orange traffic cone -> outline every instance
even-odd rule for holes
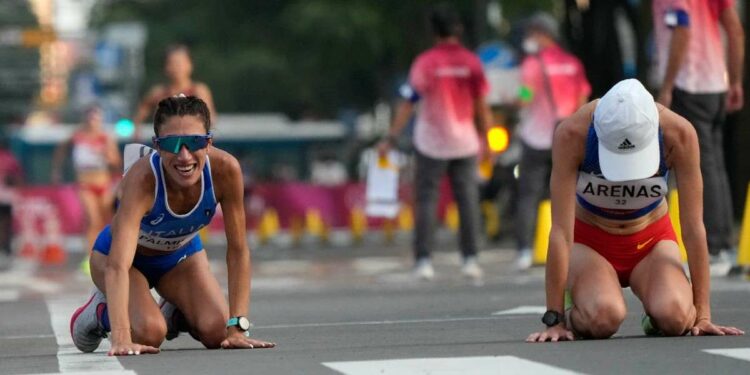
[[[49,209],[44,212],[48,213],[44,217],[45,221],[44,224],[46,244],[41,255],[40,261],[44,264],[49,265],[60,265],[66,263],[66,253],[61,245],[61,232],[59,219],[54,210]]]
[[[67,258],[66,253],[62,247],[58,244],[48,244],[43,251],[40,259],[43,264],[50,265],[60,265],[65,263]]]

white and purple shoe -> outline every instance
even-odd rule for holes
[[[95,351],[103,339],[108,336],[100,321],[101,314],[106,306],[106,296],[96,288],[87,303],[74,312],[70,321],[70,330],[72,339],[75,346],[83,352],[88,353]]]

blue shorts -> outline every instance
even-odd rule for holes
[[[139,271],[146,277],[150,288],[155,287],[162,276],[168,272],[188,257],[202,250],[203,246],[199,236],[197,234],[192,240],[182,247],[172,252],[167,253],[164,255],[150,256],[146,256],[136,253],[133,262],[133,267]],[[107,225],[99,234],[93,246],[93,250],[105,255],[109,255],[112,242],[112,235],[110,225]]]

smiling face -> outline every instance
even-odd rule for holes
[[[206,148],[190,152],[187,147],[183,146],[177,154],[159,149],[159,153],[166,176],[170,182],[175,184],[180,187],[190,187],[199,182],[202,171],[206,161],[206,155],[211,145],[210,139]],[[206,130],[202,118],[199,116],[188,115],[182,116],[175,115],[170,117],[160,126],[158,136],[161,137],[179,135],[206,135]]]

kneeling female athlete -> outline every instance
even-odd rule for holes
[[[100,233],[94,245],[91,260],[91,273],[96,289],[88,302],[73,314],[70,326],[74,344],[83,352],[93,352],[109,331],[112,335],[110,355],[127,355],[159,352],[158,348],[165,338],[173,338],[182,330],[186,330],[208,348],[270,348],[275,344],[248,338],[247,334],[250,324],[246,317],[250,300],[250,254],[246,239],[242,178],[239,163],[233,156],[212,146],[209,110],[203,101],[195,97],[178,96],[160,100],[154,119],[154,144],[157,151],[135,162],[124,177],[120,187],[120,204],[111,224]],[[215,213],[217,204],[222,207],[227,241],[227,254],[229,307],[215,277],[211,274],[207,257],[197,233],[199,229],[207,225]],[[153,286],[164,299],[161,310],[149,292]]]
[[[745,333],[736,328],[712,324],[709,301],[709,278],[706,237],[703,222],[702,182],[699,164],[699,147],[696,133],[688,121],[655,102],[640,82],[631,79],[619,82],[599,100],[590,102],[561,124],[555,133],[553,144],[553,166],[551,178],[552,224],[546,272],[547,311],[542,319],[548,328],[527,337],[528,342],[571,340],[576,336],[586,338],[608,338],[616,332],[627,314],[622,288],[629,286],[642,303],[653,332],[672,337],[690,332],[694,335],[737,335]],[[680,218],[691,278],[687,278],[684,272],[665,197],[667,193],[667,176],[669,169],[675,173],[680,196]],[[571,291],[573,303],[567,318],[563,314],[565,286]]]

